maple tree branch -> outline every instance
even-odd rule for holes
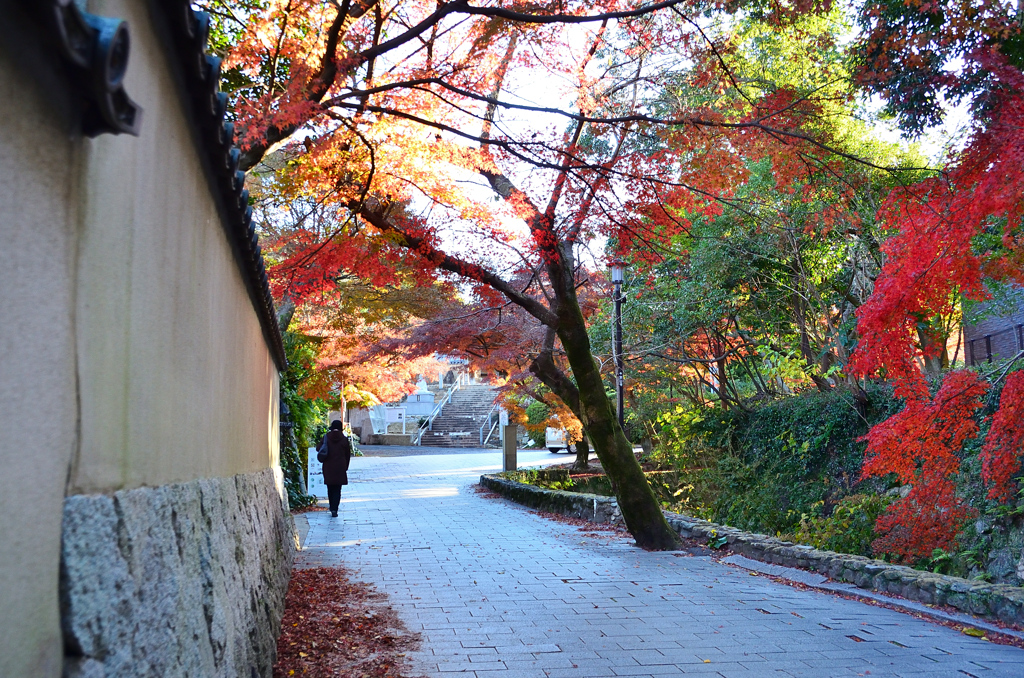
[[[496,114],[498,97],[502,88],[507,71],[517,46],[518,40],[518,33],[514,33],[510,40],[496,75],[496,79],[495,84],[492,90],[491,99],[488,103],[484,116],[484,122],[481,134],[481,138],[486,140],[490,138],[490,131]]]
[[[320,70],[307,81],[305,99],[312,103],[319,103],[329,91],[338,75],[337,52],[343,35],[350,26],[380,0],[358,0],[353,4],[351,0],[346,0],[340,8],[337,3],[332,3],[339,9],[328,30],[325,50],[320,62]],[[247,171],[259,163],[269,150],[299,129],[301,124],[294,123],[280,126],[273,125],[268,128],[261,139],[241,152],[239,162],[239,169]],[[285,37],[285,25],[280,30],[278,50]],[[275,65],[271,72],[271,87],[275,81],[277,69]]]
[[[396,244],[406,249],[414,251],[441,269],[460,276],[489,286],[503,294],[512,302],[526,311],[546,326],[555,326],[559,319],[551,310],[535,299],[520,292],[498,275],[477,264],[466,261],[441,251],[421,237],[407,233],[379,212],[370,208],[368,204],[353,206],[364,219],[384,233],[390,233],[397,237]]]
[[[555,212],[563,191],[570,168],[571,155],[567,152],[562,155],[562,161],[551,192],[548,203],[544,213],[542,223],[538,226],[543,226],[547,232],[554,234],[554,222]],[[568,149],[576,148],[584,128],[584,123],[578,123],[566,145]]]
[[[373,45],[379,44],[384,20],[379,3],[374,5],[374,32],[372,40]],[[366,73],[364,79],[364,83],[368,86],[372,84],[376,60],[372,57],[366,64]],[[367,103],[369,95],[361,99],[363,106]]]
[[[276,87],[276,81],[280,54],[283,47],[291,15],[292,6],[290,1],[287,6],[283,8],[282,13],[283,13],[281,27],[275,45],[274,52],[270,59],[270,72],[269,81],[265,89],[266,95],[272,95]]]
[[[712,53],[736,90],[750,105],[756,107],[754,103],[740,87],[731,70],[727,65],[722,55],[719,51],[714,43],[699,24],[695,22],[690,18],[682,13],[677,7],[672,7],[673,12],[696,29],[710,49]]]
[[[344,119],[338,120],[355,135],[368,150],[370,163],[367,178],[360,190],[360,194],[355,204],[360,205],[364,204],[371,188],[374,175],[376,170],[375,149],[366,137],[348,121]],[[290,269],[299,266],[303,266],[312,261],[335,237],[339,235],[351,219],[351,217],[325,236],[318,245],[304,252],[298,260],[290,262]],[[322,204],[331,193],[328,193],[318,200],[317,204]],[[335,187],[335,191],[341,188],[340,182]],[[356,213],[356,209],[351,212]],[[301,220],[297,223],[301,224]]]
[[[555,213],[563,192],[570,168],[570,157],[568,152],[563,155],[560,170],[556,176],[554,184],[542,222],[539,226],[544,228],[547,233],[553,236],[555,235],[554,222]],[[585,57],[578,67],[580,73],[583,73],[602,42],[607,25],[607,19],[601,25]],[[576,149],[586,124],[578,121],[572,134],[565,144],[565,149]],[[558,264],[558,260],[553,256],[549,262],[549,267]],[[576,105],[582,110],[579,99]],[[544,243],[538,242],[539,246]]]
[[[489,306],[476,309],[466,314],[454,316],[448,316],[434,320],[427,320],[424,324],[437,325],[444,325],[459,320],[463,320],[487,314],[496,311],[501,311],[514,303],[510,301],[500,306]]]
[[[314,79],[319,83],[319,87],[313,89],[308,97],[309,101],[319,101],[327,92],[336,79],[338,71],[337,64],[337,53],[343,31],[342,29],[350,27],[352,23],[364,16],[371,8],[379,8],[379,0],[357,0],[354,7],[351,0],[344,0],[338,8],[338,12],[328,32],[328,37],[321,63],[320,71]]]
[[[628,123],[645,123],[658,126],[679,127],[689,126],[735,130],[754,129],[768,134],[781,141],[785,138],[803,141],[829,153],[871,168],[891,174],[912,171],[937,172],[933,167],[890,167],[876,164],[864,158],[841,150],[802,132],[771,126],[764,122],[793,108],[808,99],[801,98],[780,109],[765,113],[752,120],[731,122],[694,117],[661,118],[641,113],[619,116],[592,116],[556,108],[504,102],[492,96],[484,95],[452,85],[442,78],[430,77],[393,83],[366,90],[352,89],[325,102],[325,106],[334,106],[342,108],[355,108],[343,100],[352,97],[356,97],[398,89],[414,89],[431,84],[437,85],[454,93],[486,103],[490,106],[530,112],[553,114],[581,123],[616,125]],[[512,146],[544,145],[519,142],[499,141],[464,132],[455,128],[395,109],[367,105],[366,110],[407,119],[450,132],[467,139],[499,146],[507,150]],[[560,169],[560,165],[547,165],[548,169]],[[429,93],[438,96],[433,90],[423,89]]]
[[[419,37],[446,17],[453,14],[463,14],[505,19],[511,22],[529,24],[577,24],[639,17],[680,4],[685,0],[665,0],[633,9],[587,15],[564,14],[560,13],[546,14],[535,14],[511,10],[499,7],[483,7],[470,5],[468,0],[456,0],[442,5],[430,15],[404,33],[374,47],[360,52],[359,57],[363,60],[385,53]]]
[[[625,140],[630,130],[631,124],[626,124],[620,128],[618,141],[612,154],[601,166],[604,171],[600,173],[595,181],[587,184],[587,196],[577,211],[573,224],[566,235],[566,241],[571,245],[575,244],[596,197],[600,187],[608,182],[608,173],[614,166],[620,155]],[[631,108],[635,107],[638,87],[634,86]],[[642,68],[642,58],[637,64],[637,76]]]
[[[361,107],[357,104],[341,102],[332,104],[336,107],[348,109],[358,109],[362,108],[370,112],[388,115],[408,120],[476,142],[501,148],[513,156],[538,168],[551,169],[560,169],[561,165],[528,157],[517,151],[516,147],[538,146],[545,149],[552,149],[549,145],[541,142],[533,143],[516,143],[505,140],[485,139],[456,127],[424,118],[401,110],[381,107],[372,105]]]
[[[534,145],[550,150],[577,161],[578,165],[572,169],[600,170],[603,166],[590,163],[561,149],[554,148],[547,144],[539,142],[532,144],[510,142],[505,140],[483,139],[455,127],[427,119],[396,109],[387,109],[375,106],[367,106],[366,110],[387,114],[406,119],[461,137],[475,140],[483,144],[499,147],[511,155],[538,168],[562,171],[563,165],[526,156],[516,149],[520,146]],[[479,170],[491,183],[493,189],[506,200],[510,200],[513,190],[538,216],[541,212],[524,193],[518,189],[502,174],[489,170]],[[630,180],[641,180],[663,185],[684,188],[712,200],[731,205],[730,201],[686,183],[635,175],[611,169],[607,174]],[[340,107],[355,108],[357,104],[341,104]]]
[[[585,426],[578,388],[555,363],[553,357],[556,332],[549,326],[546,330],[541,350],[531,362],[528,369],[535,377],[549,388],[555,396],[561,400]]]
[[[236,22],[240,27],[244,28],[247,24],[245,20],[238,16],[226,0],[213,0],[224,9],[216,10],[209,4],[200,4],[203,10],[210,13],[224,18]]]

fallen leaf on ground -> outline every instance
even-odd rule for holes
[[[387,604],[387,597],[377,591],[370,585],[352,580],[350,572],[343,568],[313,568],[293,571],[287,594],[282,628],[277,647],[277,661],[272,675],[276,678],[298,675],[311,678],[411,678],[405,652],[416,648],[420,640],[418,635],[409,633],[395,613]]]

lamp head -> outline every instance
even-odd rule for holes
[[[624,281],[624,271],[628,263],[619,258],[617,258],[608,263],[611,271],[611,278],[613,283],[620,284]]]

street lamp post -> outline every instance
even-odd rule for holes
[[[622,259],[615,259],[610,264],[612,280],[614,287],[613,297],[614,305],[614,318],[613,359],[615,364],[616,382],[617,415],[620,428],[624,428],[624,419],[623,374],[624,368],[622,348],[622,324],[621,320],[622,286],[626,264]]]

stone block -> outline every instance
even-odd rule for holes
[[[599,523],[622,524],[621,512],[614,497],[546,489],[506,479],[496,475],[483,475],[480,481],[483,486],[527,506],[542,510],[584,519]]]
[[[133,675],[236,677],[270,676],[293,553],[293,528],[273,469],[257,473],[122,491],[111,495],[76,495],[65,499],[61,577],[62,621],[65,635],[66,675],[70,678]]]

